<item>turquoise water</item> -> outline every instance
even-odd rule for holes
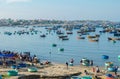
[[[100,34],[99,42],[89,42],[86,35],[86,39],[82,40],[77,39],[78,33],[77,35],[77,30],[73,30],[73,34],[72,35],[68,35],[69,39],[70,40],[63,41],[59,39],[57,34],[52,31],[50,33],[46,31],[45,27],[39,27],[33,28],[39,31],[37,32],[39,33],[31,35],[31,33],[27,35],[28,34],[20,35],[17,34],[13,35],[13,34],[9,36],[4,34],[5,31],[8,31],[13,33],[14,31],[23,30],[28,30],[33,27],[26,28],[14,27],[0,27],[0,50],[9,50],[17,52],[26,52],[30,51],[32,55],[36,54],[41,60],[49,60],[54,62],[63,63],[63,64],[67,61],[69,62],[72,57],[75,61],[75,65],[76,63],[78,65],[81,59],[85,57],[86,58],[90,59],[94,61],[94,65],[104,66],[104,62],[110,61],[114,62],[115,65],[119,65],[120,63],[119,59],[118,61],[118,56],[120,53],[120,41],[118,41],[115,43],[111,42],[113,41],[108,41],[107,38],[109,36],[113,36],[113,35],[108,33]],[[99,34],[98,30],[102,30],[102,28],[97,28],[95,32],[90,33],[90,35]],[[101,56],[103,55],[108,55],[109,57],[109,59],[107,60],[103,60]],[[45,34],[48,33],[46,37],[45,38],[41,38],[40,36],[41,34]],[[61,52],[57,50],[60,48],[64,48],[64,52]],[[52,47],[53,42],[54,43],[57,44],[57,47]],[[42,32],[42,33],[40,32],[41,30]],[[51,53],[51,54],[49,53],[50,51]]]

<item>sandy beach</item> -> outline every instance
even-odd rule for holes
[[[85,75],[84,70],[87,70],[89,74],[87,75],[92,76],[97,75],[98,76],[103,78],[101,79],[107,79],[103,76],[105,76],[105,73],[109,73],[114,75],[114,73],[112,72],[106,72],[104,71],[104,67],[100,67],[100,71],[102,72],[95,74],[97,73],[92,71],[93,67],[88,67],[79,65],[77,66],[68,66],[68,70],[66,66],[67,65],[62,64],[58,64],[54,63],[55,64],[42,66],[38,65],[36,66],[38,70],[38,72],[28,72],[28,67],[26,68],[22,68],[18,69],[18,76],[12,76],[8,78],[2,78],[5,79],[19,79],[19,77],[27,76],[32,75],[39,75],[41,77],[45,77],[43,76],[50,77],[65,76],[75,76],[73,75],[82,76],[86,76],[86,73]],[[6,67],[8,68],[5,68],[1,67],[0,70],[0,74],[3,75],[7,74],[8,69],[9,70],[13,70],[13,69]]]

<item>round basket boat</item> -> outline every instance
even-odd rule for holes
[[[0,79],[2,79],[2,76],[0,74]]]
[[[13,65],[10,67],[13,69],[19,69],[19,66]]]
[[[102,55],[102,59],[109,59],[109,56],[105,55]]]
[[[90,61],[86,58],[82,58],[82,62],[87,62]]]
[[[72,76],[71,79],[81,79],[81,77],[79,76]]]
[[[22,63],[21,62],[18,66],[21,68],[23,68],[27,66],[26,64]]]
[[[83,58],[82,61],[82,65],[85,66],[89,66],[89,61],[88,63],[89,60],[85,58]]]
[[[108,67],[108,71],[113,72],[115,71],[115,68],[114,67],[110,67],[109,69]]]
[[[89,66],[89,63],[87,63],[83,62],[82,65],[85,66]]]
[[[57,50],[61,51],[64,51],[64,48],[60,48]]]
[[[106,77],[113,77],[112,74],[106,74]]]
[[[92,77],[90,76],[85,76],[80,79],[92,79]]]
[[[106,74],[106,78],[104,79],[115,79],[112,74]]]
[[[106,66],[110,67],[113,66],[113,62],[106,62],[105,65]]]
[[[120,55],[118,55],[118,59],[120,59]]]
[[[28,68],[28,71],[31,72],[37,72],[38,71],[37,68],[33,67],[32,68]]]
[[[86,61],[87,59],[86,58],[82,58],[82,61]]]
[[[73,63],[69,63],[70,66],[73,66]]]
[[[18,71],[14,70],[9,70],[7,73],[8,76],[17,76],[18,75]]]

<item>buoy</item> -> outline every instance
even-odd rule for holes
[[[58,45],[56,44],[52,44],[52,47],[56,47]]]
[[[61,51],[64,51],[64,48],[60,48],[57,50]]]

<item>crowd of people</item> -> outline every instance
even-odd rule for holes
[[[96,74],[98,73],[102,73],[102,70],[100,70],[99,66],[94,66],[93,64],[93,60],[87,60],[87,63],[89,63],[89,65],[87,65],[92,67],[92,72]],[[118,73],[118,69],[119,67],[118,66],[114,66],[114,76],[118,76],[117,71]],[[67,62],[66,61],[67,70],[69,65],[71,62],[73,64],[74,63],[74,59],[72,58],[69,63]],[[90,75],[88,70],[84,70],[84,74],[86,75]],[[95,79],[97,79],[99,77],[95,75]],[[81,60],[80,63],[80,65],[84,62]],[[106,71],[108,71],[107,69]]]
[[[31,57],[30,52],[26,52],[22,53],[15,52],[4,50],[2,51],[0,51],[0,65],[5,65],[6,66],[14,64],[16,64],[17,60],[24,62],[25,60],[25,62],[29,62],[33,64],[34,62],[35,64],[39,63],[39,60],[36,55],[32,56]]]

